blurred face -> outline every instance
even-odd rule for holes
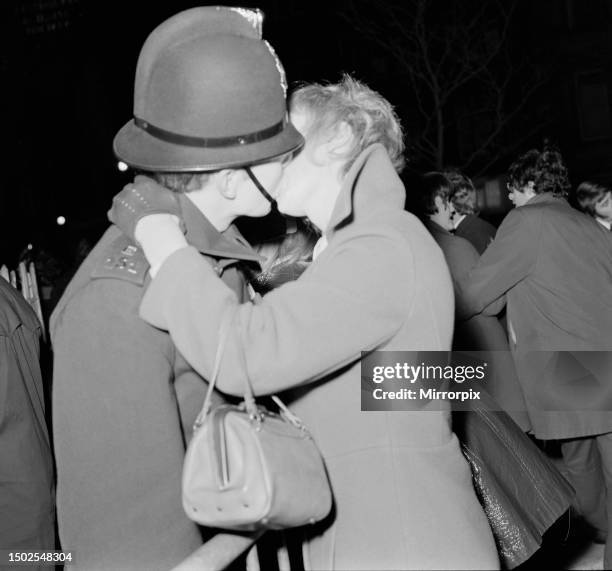
[[[456,209],[457,213],[465,214],[469,212],[473,213],[476,209],[477,201],[476,196],[476,192],[471,189],[463,188],[454,194],[452,201]]]
[[[454,230],[454,223],[453,218],[455,214],[454,206],[450,200],[446,201],[439,196],[435,196],[434,201],[437,208],[437,212],[429,217],[440,226],[449,231]]]
[[[612,222],[612,192],[608,192],[594,205],[595,213],[597,217],[608,222]]]
[[[507,184],[508,194],[510,200],[516,208],[525,205],[529,200],[535,196],[535,192],[533,188],[534,183],[531,180],[529,183],[521,188],[519,188],[515,185]]]

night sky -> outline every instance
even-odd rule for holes
[[[117,171],[111,142],[116,132],[132,115],[133,77],[139,51],[148,34],[162,21],[181,10],[203,4],[199,2],[128,2],[85,0],[31,0],[5,4],[3,21],[5,29],[2,66],[8,79],[2,94],[3,123],[8,130],[7,143],[8,158],[0,186],[0,220],[3,230],[0,252],[0,262],[13,259],[28,243],[53,249],[57,255],[71,256],[70,250],[80,236],[96,236],[107,226],[106,214],[111,198],[130,177]],[[264,33],[283,61],[290,82],[318,79],[337,79],[341,71],[357,71],[343,65],[352,43],[339,28],[343,25],[328,2],[295,3],[279,2],[240,2],[245,6],[259,6],[266,14]],[[57,216],[64,216],[68,222],[60,229],[56,224]]]
[[[131,118],[133,78],[139,50],[150,31],[165,19],[183,9],[203,4],[185,1],[147,2],[84,0],[5,0],[2,6],[2,54],[0,62],[4,77],[1,104],[5,134],[5,160],[0,190],[0,221],[2,228],[0,263],[13,264],[29,242],[69,261],[80,237],[97,238],[107,225],[106,213],[113,195],[129,180],[129,175],[118,172],[112,150],[112,140],[117,130]],[[348,1],[263,1],[239,3],[244,6],[257,6],[265,11],[264,36],[275,48],[286,69],[289,82],[338,79],[342,72],[350,72],[384,94],[397,108],[410,135],[411,118],[408,86],[397,76],[384,51],[343,19],[340,14]],[[514,42],[520,46],[524,39],[540,38],[548,45],[558,40],[559,21],[544,12],[539,21],[519,12],[518,17],[525,18],[525,25],[516,27]],[[575,134],[564,122],[568,116],[562,105],[550,112],[562,118],[556,125],[553,120],[547,129],[569,148]],[[575,58],[590,59],[592,53],[602,53],[599,45],[593,45]],[[58,215],[68,220],[62,228],[56,225]],[[527,143],[537,144],[543,134],[539,133]],[[556,4],[547,0],[541,0],[539,6]]]

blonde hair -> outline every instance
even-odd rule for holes
[[[384,97],[361,82],[345,74],[340,82],[333,84],[305,84],[296,89],[290,97],[290,108],[307,111],[310,115],[311,121],[307,128],[308,135],[315,136],[334,130],[341,122],[347,123],[352,129],[354,136],[354,145],[343,155],[346,160],[345,173],[348,171],[362,151],[372,144],[379,143],[385,147],[397,172],[401,172],[405,164],[403,134],[400,121],[393,107]]]

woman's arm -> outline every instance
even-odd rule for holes
[[[284,285],[268,294],[259,305],[238,304],[236,297],[194,248],[184,248],[175,252],[163,264],[141,302],[141,316],[151,324],[169,331],[177,347],[194,368],[205,377],[210,378],[217,348],[219,331],[225,318],[231,321],[218,382],[219,389],[232,394],[243,394],[246,370],[256,393],[263,394],[275,392],[319,378],[359,358],[362,351],[373,350],[397,331],[409,312],[414,280],[411,255],[405,242],[382,229],[346,236],[329,247],[299,280]]]

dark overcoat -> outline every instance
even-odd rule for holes
[[[462,284],[465,306],[458,308],[463,316],[470,316],[481,312],[491,304],[505,297],[510,342],[533,429],[536,435],[541,439],[574,438],[612,431],[612,243],[612,235],[593,219],[574,209],[562,198],[543,192],[508,214],[499,228],[495,239]],[[590,358],[583,351],[599,351],[598,357]],[[573,355],[554,353],[574,351]]]
[[[489,366],[487,374],[487,385],[483,387],[515,421],[525,431],[531,429],[514,362],[510,350],[506,333],[496,315],[479,314],[467,319],[457,319],[455,323],[453,349],[457,351],[473,351],[475,357],[485,360]],[[457,286],[478,262],[480,256],[472,244],[466,240],[449,232],[430,220],[426,226],[444,253],[455,287],[456,295],[461,295],[461,291]],[[503,299],[495,307],[487,308],[494,313],[503,308]]]
[[[496,227],[474,214],[467,214],[455,229],[455,235],[465,239],[473,245],[479,254],[482,254],[495,237],[496,233]]]
[[[43,383],[39,361],[39,339],[41,326],[35,313],[18,291],[0,277],[0,549],[23,550],[49,550],[55,548],[55,517],[53,460],[45,416],[45,404]],[[0,568],[5,568],[0,561]]]

